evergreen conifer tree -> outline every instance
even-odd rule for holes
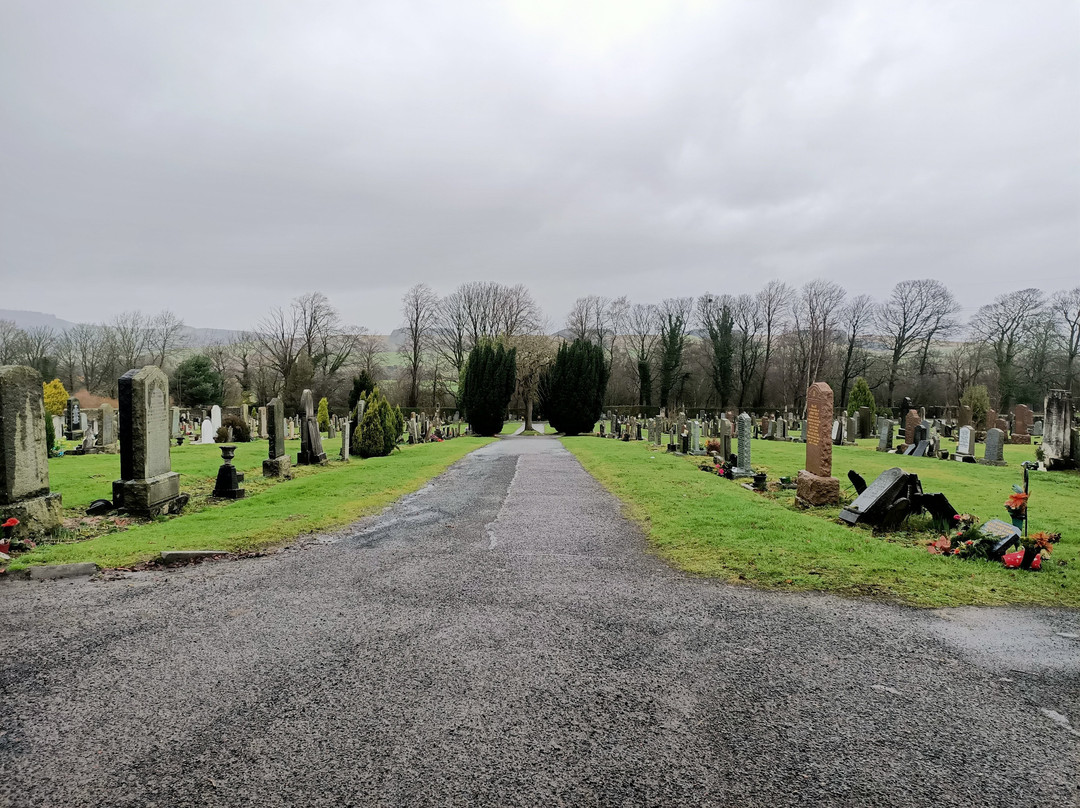
[[[513,393],[516,381],[516,349],[506,350],[501,344],[493,345],[488,341],[473,347],[469,354],[464,372],[460,398],[468,421],[473,432],[480,435],[495,435],[501,431],[510,399]]]
[[[547,400],[542,403],[554,430],[570,435],[591,432],[601,413],[609,372],[602,348],[586,340],[577,339],[570,345],[563,343],[542,387]]]
[[[847,414],[852,417],[863,406],[869,407],[872,421],[876,416],[876,405],[873,393],[865,379],[860,376],[856,380],[848,399]]]

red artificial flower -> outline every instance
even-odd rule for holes
[[[19,522],[18,520],[12,517],[3,523],[2,527],[6,528],[18,526]]]

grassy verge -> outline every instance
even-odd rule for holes
[[[562,439],[592,475],[626,504],[629,514],[643,525],[659,554],[676,566],[691,572],[769,588],[830,591],[845,594],[867,594],[920,606],[1028,604],[1080,607],[1080,476],[1074,472],[1037,474],[1032,477],[1031,529],[1061,531],[1064,537],[1039,573],[1011,571],[991,562],[965,561],[929,555],[924,544],[929,534],[900,534],[887,538],[875,537],[868,529],[847,527],[836,520],[839,507],[800,511],[793,508],[793,491],[764,496],[697,469],[701,458],[685,458],[650,450],[647,444],[578,437]],[[893,464],[919,474],[926,491],[943,491],[958,510],[975,513],[984,519],[1008,517],[1002,506],[1012,483],[1020,481],[1019,460],[1031,458],[1033,447],[1006,446],[1010,467],[996,468],[876,453],[871,440],[858,447],[835,447],[833,471],[845,485],[847,468],[855,468],[869,480]],[[805,447],[798,444],[754,441],[754,467],[768,470],[770,478],[797,473],[803,464]]]
[[[300,467],[293,481],[273,482],[251,473],[243,486],[250,492],[244,500],[224,503],[207,499],[221,455],[213,446],[183,447],[173,453],[173,469],[182,472],[181,489],[196,492],[189,509],[180,516],[138,524],[81,541],[42,545],[13,559],[8,568],[15,571],[32,565],[91,561],[105,567],[126,567],[155,558],[161,550],[223,549],[231,552],[252,550],[293,539],[303,534],[335,528],[377,511],[427,482],[469,452],[491,441],[483,438],[460,438],[450,441],[406,447],[389,457],[333,463],[325,468]],[[109,484],[115,478],[119,461],[116,456],[94,456],[57,459],[58,474],[51,470],[54,489],[63,492],[66,506],[70,492],[61,485],[70,483],[72,500],[85,503],[104,495],[102,479],[82,480],[95,469]],[[264,456],[267,444],[257,442],[238,447],[239,468],[254,469]]]

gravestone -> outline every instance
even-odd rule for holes
[[[800,430],[800,442],[804,443],[807,441],[808,433],[808,422],[804,419],[802,422]]]
[[[1062,390],[1050,390],[1045,400],[1044,409],[1045,416],[1042,448],[1048,470],[1058,470],[1071,467],[1074,463],[1072,457],[1074,453],[1073,438],[1071,427],[1074,415],[1074,404],[1070,392]]]
[[[116,412],[108,402],[102,404],[100,408],[101,418],[101,430],[99,442],[101,449],[104,453],[115,453],[119,450],[118,443],[118,428]]]
[[[1030,443],[1030,430],[1034,420],[1033,413],[1030,407],[1021,404],[1014,407],[1014,413],[1012,435],[1011,443]],[[1019,438],[1023,440],[1016,440]]]
[[[972,462],[966,459],[974,456],[974,428],[969,425],[960,427],[959,434],[957,451],[955,455],[955,459],[962,462]]]
[[[350,444],[351,425],[348,419],[343,419],[341,425],[341,446],[339,454],[339,459],[343,462],[349,462],[350,458],[349,450]]]
[[[322,447],[321,435],[313,401],[313,394],[309,389],[305,389],[302,394],[301,401],[301,449],[296,461],[296,465],[322,465],[327,463],[327,457]]]
[[[180,474],[171,471],[168,379],[160,369],[153,365],[128,371],[118,381],[121,478],[113,483],[113,504],[117,509],[144,516],[178,512],[187,501],[187,495],[180,494],[179,485]]]
[[[267,434],[269,442],[268,459],[263,461],[263,476],[270,478],[292,478],[291,461],[286,448],[286,433],[283,402],[280,398],[276,397],[270,401],[266,407]]]
[[[904,432],[904,442],[907,444],[913,444],[915,441],[915,433],[916,427],[920,424],[921,420],[917,411],[913,409],[909,409],[906,414]]]
[[[859,427],[857,419],[853,417],[849,417],[845,419],[846,429],[844,439],[844,445],[855,445]]]
[[[751,415],[743,413],[738,416],[737,423],[738,434],[737,438],[738,446],[738,459],[737,466],[732,471],[732,477],[748,477],[754,474],[751,464],[751,435],[753,427]]]
[[[985,429],[997,428],[996,427],[998,415],[995,409],[990,409],[987,413],[985,421]]]
[[[967,405],[961,405],[958,420],[958,426],[962,427],[965,426],[971,426],[973,417],[972,408]]]
[[[833,391],[826,382],[816,382],[807,389],[807,434],[805,468],[798,473],[796,497],[804,504],[817,507],[837,503],[839,499],[839,482],[831,473],[833,443],[829,431],[829,422],[834,406]]]
[[[1037,420],[1031,425],[1030,433],[1032,437],[1043,437],[1044,433],[1044,422],[1041,420]]]
[[[69,440],[78,440],[82,438],[83,429],[79,401],[75,398],[71,396],[68,400],[65,412],[65,420],[64,437]]]
[[[721,455],[723,460],[727,463],[732,453],[732,423],[725,418],[721,419],[719,429],[720,433],[719,438],[721,446]]]
[[[172,407],[170,410],[170,438],[174,439],[181,434],[180,419],[180,407]]]
[[[897,466],[884,471],[849,505],[840,512],[839,519],[852,525],[864,522],[880,524],[889,508],[893,506],[908,485],[908,475]]]
[[[211,419],[203,419],[201,426],[200,444],[213,444],[215,441],[215,431]]]
[[[54,438],[58,441],[63,438],[65,431],[65,420],[60,416],[55,415],[50,417],[52,418]]]
[[[691,421],[691,436],[690,455],[704,455],[705,453],[701,446],[701,422],[697,420]]]
[[[872,426],[871,411],[868,406],[859,407],[857,414],[859,426],[858,438],[862,439],[869,439],[872,435]]]
[[[878,452],[890,452],[893,447],[893,431],[894,423],[889,419],[880,417],[878,427],[878,436],[879,440],[877,448]]]
[[[27,366],[0,366],[0,523],[12,517],[20,522],[11,533],[14,538],[25,539],[56,530],[61,526],[62,510],[61,494],[50,492],[47,441],[42,381],[37,371]]]
[[[210,419],[212,426],[212,431],[216,434],[217,430],[221,428],[222,424],[222,410],[220,406],[215,403],[211,408]]]
[[[262,406],[257,409],[258,415],[258,435],[260,439],[268,439],[268,412],[266,406]]]
[[[987,431],[985,446],[984,458],[977,462],[984,465],[1003,466],[1007,465],[1003,458],[1004,431],[996,428],[993,428]]]

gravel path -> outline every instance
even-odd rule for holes
[[[259,559],[204,564],[168,573],[139,573],[118,581],[10,582],[0,587],[7,614],[0,630],[0,805],[259,806],[294,805],[853,806],[1076,806],[1080,800],[1080,639],[1076,612],[961,610],[931,613],[862,601],[761,592],[679,574],[650,555],[639,532],[620,516],[620,507],[555,439],[514,438],[480,449],[394,508],[323,542]]]

